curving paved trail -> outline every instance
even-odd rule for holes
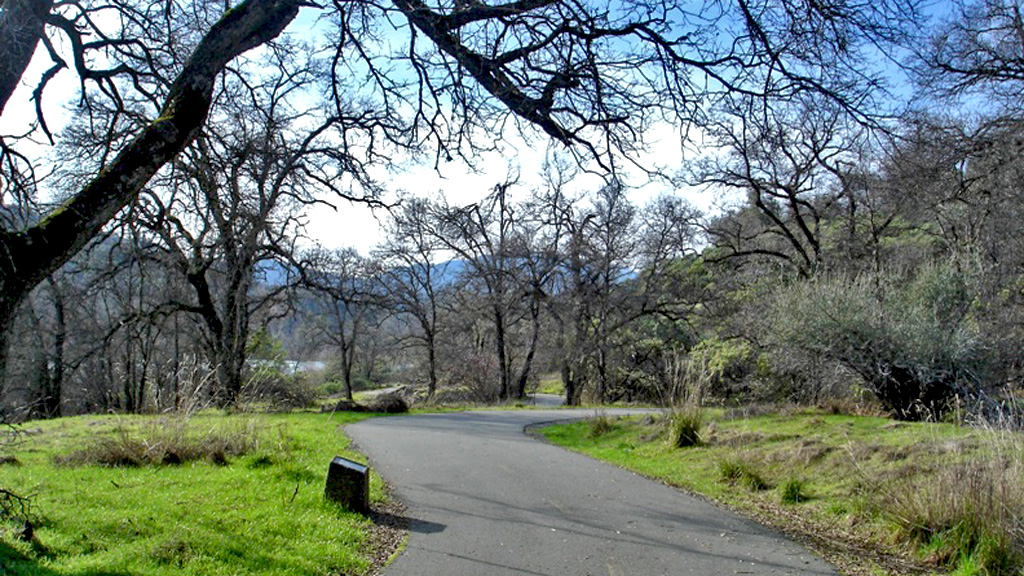
[[[346,430],[382,476],[395,486],[398,498],[407,503],[411,534],[405,550],[385,571],[386,576],[500,576],[523,575],[566,576],[645,576],[695,574],[709,576],[747,574],[836,575],[829,565],[781,536],[702,501],[629,472],[544,443],[523,434],[524,426],[589,414],[590,411],[550,411],[467,412],[372,419],[349,426]]]

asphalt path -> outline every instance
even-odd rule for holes
[[[384,571],[385,576],[495,576],[518,575],[571,576],[616,576],[776,574],[835,575],[833,567],[778,534],[703,501],[637,475],[537,440],[523,433],[526,426],[585,415],[593,412],[561,411],[490,411],[406,416],[371,419],[347,427],[347,432],[380,474],[395,487],[397,497],[408,506],[410,537],[404,552]]]
[[[534,406],[543,407],[558,407],[564,405],[565,401],[565,397],[561,395],[547,394],[535,394],[529,397],[530,400]]]

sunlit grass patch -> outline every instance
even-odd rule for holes
[[[556,373],[550,373],[541,375],[536,389],[535,393],[542,394],[565,395],[565,389],[560,375]]]
[[[348,414],[295,414],[291,415],[197,415],[183,422],[157,417],[81,417],[27,425],[39,430],[14,452],[24,465],[0,468],[0,484],[34,495],[31,514],[35,530],[33,542],[19,542],[7,525],[0,540],[0,560],[5,574],[22,575],[275,575],[361,574],[369,565],[368,520],[324,499],[323,492],[327,466],[334,454],[357,459],[338,427],[367,416]],[[383,499],[382,484],[375,477],[371,485],[371,499]],[[75,466],[57,464],[72,455]],[[122,453],[133,459],[120,461]]]

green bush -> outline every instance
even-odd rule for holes
[[[898,419],[940,419],[960,399],[976,397],[980,392],[991,362],[973,315],[976,296],[967,277],[948,265],[923,268],[910,278],[840,277],[823,278],[787,285],[778,292],[774,301],[775,320],[770,334],[776,354],[784,355],[791,349],[838,363],[861,378],[864,386]]]

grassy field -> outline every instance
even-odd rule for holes
[[[705,411],[699,446],[678,449],[667,438],[667,417],[605,418],[545,428],[542,432],[551,441],[706,496],[791,534],[852,574],[896,574],[951,571],[962,576],[974,574],[1004,575],[1021,574],[1024,509],[1020,440],[1018,436],[945,424],[902,423],[882,418],[792,410],[782,415],[747,416]]]
[[[0,486],[30,498],[31,538],[24,538],[24,522],[0,521],[0,574],[54,576],[201,575],[351,575],[365,573],[373,556],[372,522],[323,499],[327,462],[336,454],[359,460],[338,428],[367,414],[296,414],[284,415],[88,416],[27,424],[17,442],[0,452],[17,460],[0,464]],[[852,575],[952,571],[960,576],[1021,574],[1024,515],[1024,475],[1019,436],[944,424],[910,424],[879,418],[790,409],[779,415],[704,411],[697,447],[676,448],[680,427],[665,415],[620,419],[606,417],[544,429],[548,439],[717,500],[787,532],[816,549]],[[374,477],[370,497],[379,503],[386,498],[382,483]]]
[[[293,414],[289,415],[203,415],[184,417],[87,416],[27,424],[18,443],[2,452],[18,461],[0,466],[0,486],[31,497],[29,516],[35,534],[26,542],[22,522],[4,522],[0,544],[0,573],[7,575],[80,575],[84,576],[147,575],[296,575],[363,574],[372,555],[369,520],[325,500],[323,492],[327,466],[334,454],[357,459],[339,426],[367,416],[347,414]],[[371,483],[371,499],[379,501],[386,497],[379,479]]]

